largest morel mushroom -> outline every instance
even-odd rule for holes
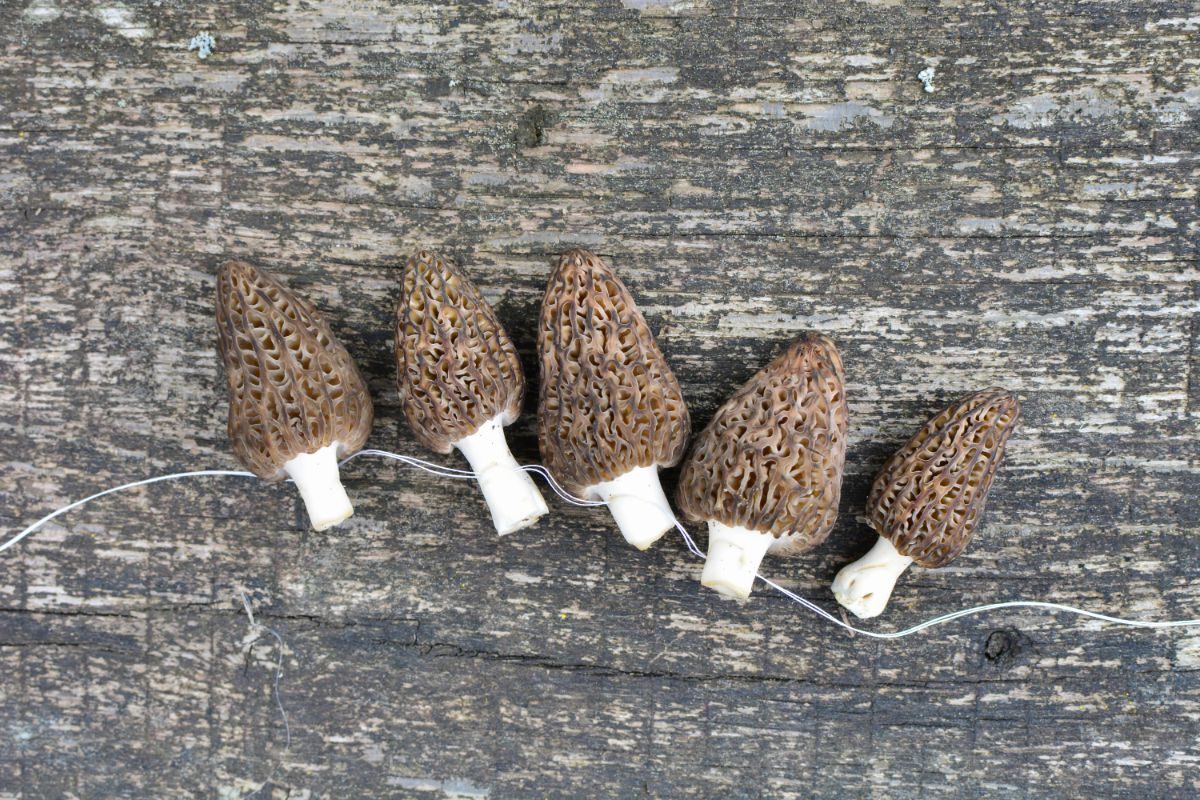
[[[939,413],[886,462],[874,481],[868,502],[868,523],[881,537],[865,556],[841,569],[832,586],[837,601],[860,618],[876,617],[884,610],[898,578],[912,562],[926,568],[944,567],[964,550],[975,531],[1008,440],[1018,420],[1021,406],[1014,395],[1000,388],[989,388],[960,400]]]
[[[606,503],[625,539],[639,549],[647,548],[677,523],[660,485],[658,469],[679,463],[686,446],[690,420],[681,389],[627,288],[609,266],[589,251],[574,249],[562,254],[550,278],[542,306],[538,337],[541,371],[538,416],[539,442],[545,465],[570,492]]]
[[[441,454],[458,448],[471,464],[499,535],[504,535],[529,525],[548,512],[544,501],[528,473],[521,470],[507,446],[503,428],[517,419],[523,402],[525,383],[518,355],[495,313],[463,273],[448,260],[424,250],[408,260],[395,317],[395,354],[399,395],[411,429],[423,444]]]
[[[246,468],[265,480],[278,481],[290,476],[299,489],[314,530],[323,530],[348,518],[354,511],[339,478],[338,459],[359,450],[369,434],[374,410],[365,383],[346,350],[338,342],[317,310],[264,272],[245,262],[230,261],[220,269],[217,281],[216,315],[219,348],[225,367],[229,391],[228,432],[235,456]]]
[[[678,506],[689,519],[708,522],[709,538],[707,557],[701,577],[702,584],[734,599],[747,599],[760,563],[765,554],[794,555],[808,551],[826,539],[836,521],[847,441],[848,414],[841,357],[832,341],[816,333],[799,337],[778,357],[748,381],[717,412],[697,440],[682,470],[678,490]]]

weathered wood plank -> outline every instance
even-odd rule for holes
[[[389,316],[402,257],[419,245],[440,247],[467,267],[507,324],[532,376],[533,320],[552,254],[571,244],[597,248],[626,276],[680,377],[697,424],[801,328],[831,334],[845,355],[852,423],[842,515],[831,539],[810,555],[765,567],[787,585],[831,607],[828,580],[871,542],[861,511],[874,470],[936,407],[963,392],[997,382],[1020,393],[1025,411],[977,543],[950,568],[906,576],[881,626],[900,626],[967,605],[1016,597],[1051,599],[1147,618],[1195,616],[1199,536],[1200,71],[1194,2],[729,2],[725,0],[430,4],[332,0],[211,3],[0,1],[0,243],[0,527],[11,531],[54,506],[123,480],[180,469],[233,466],[224,435],[225,403],[212,326],[212,274],[227,256],[266,265],[322,307],[364,371],[378,406],[372,445],[419,454],[396,406]],[[547,523],[499,542],[474,494],[424,474],[364,459],[345,470],[357,515],[336,532],[313,534],[289,489],[233,477],[159,486],[96,502],[0,556],[0,797],[1060,797],[1193,797],[1200,788],[1200,639],[1195,632],[1121,632],[1032,612],[996,613],[891,645],[846,636],[770,594],[737,608],[698,589],[698,566],[675,539],[639,555],[617,540],[604,516],[554,501]],[[239,595],[287,642],[282,694],[292,730],[290,749],[273,696],[274,640],[253,638]],[[538,459],[528,414],[512,439],[518,459]],[[207,28],[218,48],[202,62],[186,43]],[[915,76],[934,66],[933,94]]]

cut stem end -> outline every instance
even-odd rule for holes
[[[703,586],[713,589],[725,597],[741,601],[749,598],[759,565],[774,539],[771,534],[739,527],[730,527],[714,520],[708,520],[709,536],[707,557],[700,579]]]
[[[606,503],[617,525],[627,542],[640,550],[645,550],[676,525],[675,516],[661,487],[657,466],[635,468],[609,481],[588,487],[584,496],[601,500]]]
[[[335,442],[312,453],[297,455],[284,464],[283,469],[296,485],[304,502],[313,530],[321,531],[336,525],[353,515],[353,508],[340,480],[337,456],[338,443]]]
[[[874,547],[863,557],[843,568],[836,577],[832,585],[832,590],[838,602],[857,617],[863,619],[876,617],[883,612],[889,600],[897,580],[912,562],[912,558],[900,554],[888,539],[880,537]]]
[[[467,459],[476,475],[480,488],[491,514],[493,523],[499,535],[503,536],[531,525],[548,512],[545,501],[528,473],[523,471],[510,452],[503,431],[502,419],[498,416],[483,425],[475,432],[454,444]]]

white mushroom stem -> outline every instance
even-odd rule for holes
[[[836,577],[832,585],[832,590],[838,602],[857,617],[864,619],[878,616],[885,609],[897,580],[913,561],[910,557],[900,554],[888,539],[881,536],[874,547],[863,557],[843,568]]]
[[[759,565],[774,539],[773,534],[739,527],[731,527],[714,520],[708,520],[709,535],[707,557],[701,576],[701,584],[713,589],[722,595],[737,600],[748,600]]]
[[[676,524],[675,516],[661,487],[657,466],[635,468],[609,481],[587,487],[585,497],[605,502],[626,541],[641,551],[647,549]]]
[[[545,502],[529,474],[521,469],[508,448],[500,416],[487,422],[472,434],[454,443],[470,463],[490,511],[494,525],[499,535],[505,535],[530,525],[548,512]]]
[[[297,455],[283,465],[283,469],[295,483],[302,497],[313,529],[321,531],[338,524],[353,515],[353,508],[340,480],[337,455],[338,443],[336,442],[311,453]]]

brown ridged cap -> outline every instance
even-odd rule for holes
[[[220,269],[217,279],[216,315],[219,349],[225,368],[229,390],[228,434],[236,457],[246,468],[265,480],[283,479],[282,466],[297,455],[314,452],[337,441],[342,457],[361,449],[370,432],[374,409],[365,383],[344,347],[336,340],[319,312],[268,274],[242,261],[229,261]]]
[[[946,565],[963,551],[974,533],[996,472],[1004,454],[1006,443],[1017,423],[1021,411],[1018,399],[1002,388],[989,388],[963,399],[939,413],[884,465],[874,482],[868,502],[868,523],[882,536],[890,540],[900,554],[910,557],[921,567],[934,568]]]
[[[584,488],[610,480],[637,467],[672,466],[680,461],[686,447],[690,422],[681,389],[627,288],[608,265],[587,250],[575,249],[562,254],[550,278],[542,306],[538,335],[541,372],[538,415],[539,446],[546,466],[569,491],[580,494]]]
[[[715,521],[779,536],[795,534],[789,553],[802,553],[821,543],[833,528],[839,504],[847,442],[848,417],[842,361],[834,343],[820,334],[807,334],[793,341],[785,352],[756,374],[721,407],[698,438],[682,470],[677,495],[680,510],[692,521]]]
[[[484,424],[502,413],[502,423],[507,426],[518,417],[524,397],[525,382],[517,352],[494,311],[468,279],[452,262],[434,253],[423,251],[407,260],[402,290],[395,312],[395,357],[400,400],[412,431],[423,445],[439,453],[450,453],[452,444],[474,433]]]

